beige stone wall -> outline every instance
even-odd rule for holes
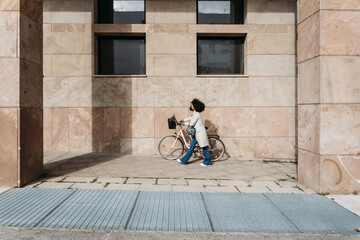
[[[360,2],[355,0],[333,1],[328,0],[307,1],[303,0],[298,3],[299,22],[298,29],[299,40],[298,45],[299,52],[298,59],[299,72],[298,89],[298,99],[299,171],[299,180],[306,185],[319,192],[346,193],[360,192],[360,184],[354,179],[360,179],[360,90],[360,32],[359,28],[360,20]]]
[[[196,0],[177,1],[173,0],[146,0],[146,25],[92,25],[93,13],[88,0],[67,1],[61,0],[44,0],[44,66],[46,76],[44,80],[45,134],[45,150],[98,151],[140,154],[157,154],[157,144],[161,138],[174,132],[167,129],[167,118],[174,114],[180,119],[187,118],[189,102],[195,97],[204,101],[207,107],[203,115],[211,131],[220,134],[226,146],[228,154],[235,157],[296,159],[296,101],[295,20],[296,0],[270,1],[246,0],[246,16],[244,25],[196,25]],[[92,31],[96,34],[142,34],[146,36],[146,76],[109,77],[93,75],[92,57],[94,50],[94,41]],[[245,75],[228,77],[216,76],[196,76],[196,46],[197,34],[215,34],[221,36],[225,34],[231,35],[246,36],[245,49]]]
[[[42,114],[42,60],[42,30],[41,26],[43,9],[41,0],[30,0],[26,1],[14,0],[4,0],[0,2],[0,123],[0,186],[21,186],[35,179],[41,174],[43,165],[42,158],[43,153]]]

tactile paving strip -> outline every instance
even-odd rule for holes
[[[265,194],[265,196],[275,204],[283,214],[284,214],[304,233],[318,233],[331,234],[356,233],[353,229],[360,227],[360,217],[356,215],[325,197],[317,195],[293,194],[295,195],[285,194]]]
[[[294,233],[299,233],[298,229],[279,211],[277,209],[270,201],[261,194],[249,194],[227,193],[222,194],[212,193],[203,193],[204,199],[215,232],[259,232]]]
[[[132,230],[146,230],[169,231],[178,231],[199,232],[212,231],[200,193],[172,192],[141,192],[134,210],[129,222],[127,229]]]
[[[42,221],[37,227],[54,228],[79,229],[108,229],[115,230],[124,229],[127,221],[128,220],[138,192],[131,191],[92,190],[79,190]]]
[[[28,227],[34,227],[48,214],[72,194],[74,193],[74,190],[64,189],[35,189],[28,188],[24,189],[14,189],[4,194],[0,195],[0,225],[5,226]]]

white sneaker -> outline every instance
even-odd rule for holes
[[[206,165],[202,163],[200,163],[200,166],[204,166],[208,167],[212,165]]]
[[[180,159],[177,159],[177,163],[178,162],[181,164],[183,164]]]

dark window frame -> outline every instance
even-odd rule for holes
[[[246,36],[243,35],[239,36],[216,36],[198,35],[196,41],[196,51],[197,57],[196,55],[197,62],[196,60],[197,74],[199,76],[205,76],[210,75],[208,76],[214,75],[225,76],[236,75],[241,76],[245,74],[245,42]],[[210,39],[217,39],[221,40],[228,39],[240,40],[241,42],[241,49],[240,53],[238,57],[240,58],[240,73],[201,73],[200,71],[200,67],[199,63],[200,63],[199,57],[200,59],[199,46],[199,40],[207,40]]]
[[[244,24],[245,14],[245,5],[244,0],[234,0],[232,1],[240,1],[240,4],[242,9],[240,15],[240,19],[239,23],[199,23],[199,13],[198,11],[199,7],[198,5],[200,0],[196,0],[196,24],[218,24],[231,25],[229,24],[239,25]],[[232,10],[230,8],[230,15]],[[228,0],[231,2],[232,0]],[[208,0],[211,1],[213,0]]]
[[[148,0],[143,0],[144,2],[144,10],[143,15],[144,13],[143,20],[144,18],[143,23],[103,23],[101,20],[101,14],[100,9],[101,9],[100,5],[102,1],[103,0],[97,0],[97,5],[96,3],[97,8],[95,9],[97,9],[96,14],[97,12],[96,16],[97,14],[96,18],[97,24],[146,24],[146,1]]]
[[[142,75],[146,76],[146,36],[144,35],[96,35],[96,60],[95,58],[96,64],[96,75],[111,76],[122,76],[137,75],[141,76]],[[102,63],[100,59],[101,55],[100,52],[102,51],[100,43],[101,39],[112,39],[114,40],[119,39],[117,40],[125,39],[130,40],[128,39],[141,40],[139,39],[144,40],[144,54],[143,52],[144,69],[143,73],[126,73],[122,74],[116,73],[105,73],[102,72]]]

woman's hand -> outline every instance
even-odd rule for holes
[[[183,120],[180,121],[182,126],[186,125],[185,124]]]

